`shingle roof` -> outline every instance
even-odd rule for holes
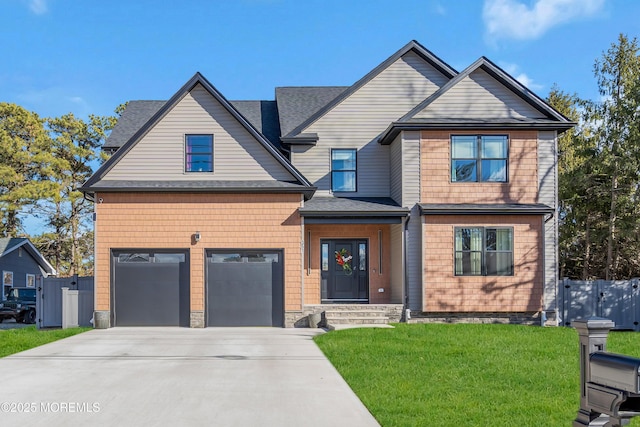
[[[113,130],[105,142],[103,148],[106,149],[114,149],[124,145],[167,101],[136,100],[128,102],[126,107]]]
[[[396,216],[400,217],[407,216],[409,212],[408,209],[400,206],[390,198],[355,198],[333,197],[321,197],[315,197],[305,202],[304,207],[299,209],[301,215],[305,217],[318,216],[338,216],[342,217],[355,216]]]
[[[461,214],[507,214],[511,215],[518,214],[552,214],[555,209],[543,204],[529,204],[508,203],[504,204],[419,204],[423,215]]]
[[[286,135],[297,126],[302,123],[339,95],[349,88],[345,86],[327,86],[325,87],[276,87],[275,93],[279,117],[280,130],[282,136]]]
[[[161,181],[110,180],[100,180],[91,185],[91,191],[140,191],[144,192],[157,191],[182,191],[186,190],[193,191],[222,192],[242,192],[267,191],[284,192],[288,191],[297,192],[310,192],[311,194],[315,191],[315,187],[308,187],[297,183],[272,180],[256,180],[234,181],[206,180],[185,180],[177,181],[173,180]]]
[[[457,71],[443,61],[416,41],[412,40],[403,47],[380,64],[355,83],[339,94],[294,128],[286,131],[282,125],[282,135],[288,139],[296,136],[301,133],[316,120],[366,84],[404,55],[410,51],[412,51],[429,63],[443,75],[448,78],[452,78],[457,75]]]
[[[29,239],[25,238],[0,238],[0,256],[4,254],[4,253],[7,249],[16,248],[22,245],[26,241]]]
[[[276,101],[255,100],[257,101],[229,101],[243,116],[275,146],[280,148],[280,126],[278,118],[278,109]]]
[[[166,101],[133,100],[128,102],[126,107],[113,130],[105,142],[103,149],[117,149],[123,145],[156,113],[165,105]],[[278,119],[278,109],[275,101],[229,101],[242,115],[276,147],[280,147],[280,127]]]
[[[126,143],[107,160],[83,185],[79,190],[89,193],[94,192],[93,185],[102,180],[115,164],[133,148],[144,136],[154,126],[190,91],[199,84],[227,111],[252,135],[259,144],[263,146],[274,159],[279,163],[305,188],[316,190],[311,184],[289,161],[286,157],[265,138],[255,127],[203,76],[198,72],[188,81],[139,129],[128,139]]]
[[[45,275],[53,275],[57,274],[56,270],[53,267],[42,255],[28,238],[0,238],[0,257],[12,252],[22,246],[33,258],[40,266]]]

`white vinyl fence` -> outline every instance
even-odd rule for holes
[[[560,325],[570,326],[573,321],[580,319],[585,319],[594,316],[610,319],[615,322],[615,329],[640,331],[640,279],[635,278],[630,280],[620,281],[607,281],[603,280],[583,281],[563,279],[559,283],[560,311]]]
[[[38,328],[88,326],[92,326],[91,321],[94,309],[94,277],[45,278],[37,290],[36,306],[37,324]],[[63,298],[63,287],[65,289]]]

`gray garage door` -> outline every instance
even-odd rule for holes
[[[113,252],[113,279],[112,283],[113,325],[118,326],[189,326],[189,266],[188,253],[184,251],[123,250]]]
[[[284,262],[282,251],[278,250],[227,250],[217,251],[212,250],[207,252],[207,326],[283,326],[284,315],[283,310],[283,298],[284,294],[283,269]]]

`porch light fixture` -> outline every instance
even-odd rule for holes
[[[201,235],[199,231],[196,231],[194,235],[194,240],[195,242],[199,242],[201,238]]]

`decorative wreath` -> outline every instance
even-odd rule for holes
[[[351,264],[353,258],[351,254],[344,248],[339,251],[335,251],[335,256],[337,264],[341,266],[346,275],[350,276],[353,272]]]

